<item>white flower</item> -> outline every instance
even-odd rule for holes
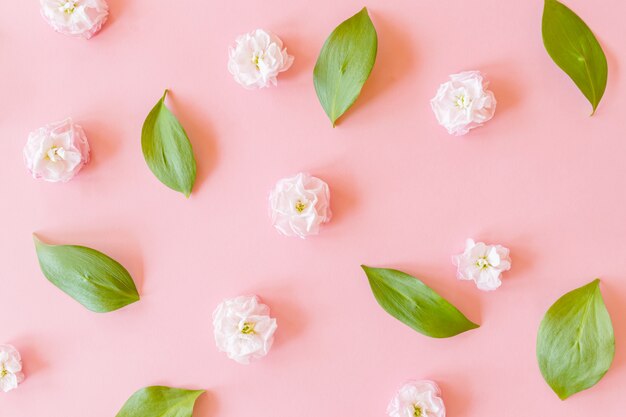
[[[230,48],[229,55],[228,70],[233,76],[236,82],[249,89],[270,87],[270,83],[276,86],[278,74],[289,69],[293,63],[294,57],[287,54],[287,50],[283,46],[283,42],[274,34],[261,29],[237,37],[235,46]]]
[[[388,406],[387,412],[389,417],[446,417],[445,407],[440,392],[439,388],[435,382],[425,380],[423,381],[411,381],[405,384],[399,391]]]
[[[477,70],[450,75],[450,80],[440,86],[436,96],[431,101],[431,106],[439,123],[447,129],[450,134],[457,135],[464,135],[471,129],[478,127],[492,118],[496,108],[496,102],[493,92],[486,90],[488,83]]]
[[[476,243],[471,239],[467,239],[465,253],[453,257],[453,263],[458,267],[457,274],[458,279],[465,280],[474,280],[478,288],[484,291],[491,291],[496,289],[501,286],[501,282],[500,277],[502,272],[507,271],[511,268],[511,260],[509,256],[510,250],[500,245],[487,245],[481,242]]]
[[[280,180],[270,194],[270,213],[273,225],[278,231],[287,236],[297,236],[301,238],[305,238],[310,235],[315,235],[319,233],[320,225],[330,221],[332,214],[330,208],[330,191],[328,185],[320,179],[304,173],[300,173],[293,177]]]
[[[273,343],[275,332],[277,328],[276,320],[270,317],[270,310],[268,306],[259,302],[257,296],[238,296],[240,297],[223,301],[217,308],[213,314],[214,335],[217,347],[221,351],[227,353],[228,357],[242,364],[249,364],[252,358],[260,358],[267,355]]]
[[[8,392],[18,387],[18,384],[22,382],[24,378],[22,371],[22,366],[20,354],[12,345],[0,345],[0,391],[4,392]]]
[[[73,178],[89,160],[89,145],[84,131],[80,125],[74,124],[70,118],[63,121],[46,126],[31,133],[23,152],[26,166],[35,178],[40,178],[50,182],[66,182]]]
[[[100,30],[107,19],[109,13],[109,9],[106,0],[40,0],[41,8],[41,13],[45,20],[58,32],[72,36],[77,36],[89,39]]]

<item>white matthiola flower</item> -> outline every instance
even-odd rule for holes
[[[431,101],[431,106],[439,123],[447,129],[449,133],[457,136],[467,134],[469,130],[482,125],[493,117],[496,107],[496,101],[493,92],[487,90],[488,83],[477,70],[450,75],[450,81],[441,85],[436,95]]]
[[[257,296],[241,296],[236,298],[223,301],[217,308],[213,315],[214,334],[217,347],[221,351],[227,353],[228,357],[242,364],[249,364],[251,359],[260,358],[267,355],[273,343],[275,332],[277,328],[276,320],[270,317],[270,310],[268,306],[259,302]]]
[[[436,383],[432,381],[425,380],[423,381],[411,381],[405,384],[398,392],[389,405],[387,411],[389,417],[446,417],[445,407],[440,392],[439,388]]]
[[[84,131],[80,125],[74,123],[69,119],[48,125],[35,131],[30,134],[26,145],[23,151],[25,163],[34,178],[41,179],[51,182],[65,182],[71,180],[89,160],[90,148]]]
[[[474,280],[478,288],[484,291],[489,291],[497,289],[501,284],[500,277],[503,271],[508,271],[511,267],[510,250],[500,245],[487,245],[481,242],[475,243],[472,239],[468,239],[464,253],[453,257],[453,263],[458,267],[457,274],[458,279],[465,280]]]
[[[109,10],[106,0],[40,0],[41,8],[41,13],[44,18],[56,31],[66,35],[82,37],[88,39],[98,32],[108,18]]]
[[[287,50],[283,46],[283,42],[274,34],[261,29],[258,29],[252,32],[239,36],[236,41],[236,45],[229,50],[228,70],[233,76],[236,82],[249,89],[262,88],[272,85],[276,86],[278,74],[289,69],[293,63],[294,57],[287,54]]]
[[[22,371],[22,366],[20,354],[12,345],[0,345],[0,391],[4,392],[8,392],[18,387],[18,384],[22,382],[24,378]]]
[[[315,235],[319,233],[320,225],[329,222],[332,216],[330,208],[330,191],[328,185],[320,179],[304,173],[300,173],[293,177],[280,180],[270,194],[270,213],[273,224],[278,231],[287,236],[297,236],[301,238],[305,238],[310,235]]]

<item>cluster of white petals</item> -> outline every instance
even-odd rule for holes
[[[293,177],[283,179],[278,182],[270,194],[270,214],[272,223],[277,230],[284,235],[305,238],[310,235],[315,235],[319,233],[320,225],[329,222],[332,216],[330,208],[330,191],[328,185],[320,179],[304,173],[300,173]]]
[[[473,280],[479,289],[485,291],[491,291],[501,287],[501,275],[504,271],[508,271],[511,267],[510,250],[500,245],[487,245],[481,242],[477,243],[471,239],[467,239],[465,252],[453,257],[453,262],[457,267],[457,278],[463,280]]]
[[[264,88],[272,85],[276,86],[278,74],[289,69],[293,63],[294,57],[289,55],[281,39],[274,34],[261,29],[239,36],[236,40],[235,46],[230,48],[229,53],[228,69],[238,83],[248,89]]]
[[[42,179],[51,182],[66,182],[73,178],[89,160],[90,148],[84,131],[80,125],[74,123],[70,118],[63,121],[45,126],[31,133],[23,152],[25,163],[34,178]]]
[[[13,390],[24,380],[24,376],[22,372],[22,364],[19,352],[11,345],[0,345],[0,391],[5,392],[5,393]]]
[[[432,381],[425,380],[421,381],[411,381],[405,384],[398,392],[389,405],[387,411],[389,417],[445,417],[446,413],[445,408],[438,385]]]
[[[488,84],[479,71],[469,71],[450,75],[450,80],[440,86],[436,95],[431,101],[431,106],[439,123],[447,129],[451,135],[463,135],[491,119],[494,115],[496,107],[496,101],[493,92],[487,90]]]
[[[94,35],[100,30],[107,19],[109,14],[109,8],[106,0],[40,0],[41,8],[41,13],[45,20],[58,32],[67,35],[81,37],[88,39]]]
[[[218,306],[213,315],[214,334],[217,347],[221,351],[226,353],[230,359],[242,364],[249,364],[252,359],[260,358],[267,355],[274,341],[274,334],[277,328],[276,320],[270,317],[270,310],[268,306],[259,302],[257,296],[240,296],[236,298],[225,300]]]

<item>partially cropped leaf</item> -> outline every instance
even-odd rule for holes
[[[373,293],[380,306],[389,314],[420,333],[435,338],[444,338],[451,337],[472,329],[480,327],[469,320],[455,307],[419,280],[401,271],[390,269],[371,268],[366,266],[362,266],[368,278]]]
[[[191,144],[184,129],[177,119],[164,104],[168,91],[166,90],[163,96],[149,114],[144,123],[142,131],[142,150],[147,164],[155,176],[164,184],[170,188],[180,192],[189,198],[196,179],[196,163]]]
[[[377,33],[365,7],[360,12],[342,23],[334,30],[324,44],[314,69],[314,84],[319,100],[334,127],[338,118],[342,116],[355,102],[370,74],[375,62],[377,51]]]
[[[554,61],[575,83],[592,105],[594,114],[606,89],[608,70],[606,57],[599,43],[590,29],[581,18],[565,5],[556,0],[545,0],[542,25],[543,40],[546,50]]]
[[[597,280],[564,295],[548,310],[540,326],[537,342],[537,357],[543,377],[558,396],[563,400],[579,392],[587,389],[599,382],[608,370],[613,360],[615,348],[614,332],[609,314],[605,306],[599,286],[601,281]]]
[[[59,245],[48,245],[34,237],[36,250],[40,266],[44,275],[49,281],[89,310],[100,313],[113,311],[140,300],[134,281],[126,269],[115,260],[100,252],[93,249],[81,246]]]
[[[138,391],[130,397],[115,417],[191,417],[195,403],[199,396],[205,392],[204,390],[189,390],[173,388],[161,386],[151,386]]]

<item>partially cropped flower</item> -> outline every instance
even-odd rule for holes
[[[467,239],[465,253],[453,257],[453,263],[458,267],[457,272],[458,279],[475,281],[478,288],[484,291],[493,291],[501,286],[500,276],[504,271],[508,271],[511,267],[510,250],[500,245],[487,245],[481,242],[476,243],[471,239]]]
[[[278,74],[289,69],[293,63],[294,57],[289,55],[280,38],[273,34],[262,29],[258,29],[252,32],[239,36],[236,40],[236,45],[229,50],[228,70],[233,76],[236,82],[249,89],[264,88],[272,85],[276,86]]]
[[[287,236],[297,236],[301,238],[305,238],[310,235],[315,235],[319,233],[320,225],[330,221],[332,214],[330,208],[330,191],[328,185],[320,179],[304,173],[300,173],[293,177],[280,180],[270,194],[270,213],[273,225],[281,233]]]
[[[438,385],[434,382],[426,380],[421,381],[411,381],[405,384],[399,391],[388,406],[387,414],[391,417],[445,417],[446,413],[445,408]]]
[[[89,160],[90,148],[85,133],[81,126],[74,123],[69,119],[45,126],[31,133],[23,152],[26,165],[34,178],[41,179],[51,182],[66,182],[73,178]]]
[[[226,353],[228,357],[241,364],[249,364],[252,359],[260,358],[267,355],[273,343],[275,332],[277,328],[276,320],[270,317],[270,310],[268,306],[261,303],[256,296],[238,296],[240,297],[223,301],[217,308],[213,314],[214,333],[216,344],[219,350]]]
[[[22,371],[22,364],[19,352],[11,345],[0,345],[0,391],[4,392],[8,392],[18,387],[18,384],[22,382],[24,378]]]
[[[107,19],[109,12],[109,8],[106,0],[40,0],[41,8],[41,13],[45,20],[58,32],[67,35],[81,37],[89,39],[99,31]]]
[[[478,70],[451,75],[449,81],[441,85],[436,95],[431,101],[431,106],[439,123],[453,135],[465,135],[469,130],[482,125],[493,117],[496,109],[496,100],[493,92],[487,90],[488,84]]]

